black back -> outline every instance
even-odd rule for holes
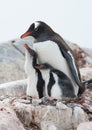
[[[74,90],[74,88],[71,81],[68,77],[68,76],[63,73],[63,72],[56,69],[54,69],[50,71],[54,73],[58,76],[58,83],[62,91],[62,97],[73,97],[71,98],[75,97]]]

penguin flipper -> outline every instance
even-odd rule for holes
[[[63,54],[66,60],[69,67],[71,71],[71,73],[75,81],[80,88],[81,85],[81,81],[78,69],[76,65],[75,60],[72,53],[70,51],[64,52],[63,50]]]
[[[65,58],[70,70],[72,76],[75,82],[78,86],[82,86],[80,85],[81,83],[81,78],[78,67],[77,66],[73,53],[71,49],[66,43],[63,39],[63,38],[58,35],[58,37],[55,37],[57,38],[52,41],[56,41],[58,44],[58,46],[64,58]]]
[[[74,80],[79,87],[79,90],[78,95],[81,95],[85,90],[85,85],[84,87],[82,83],[81,82],[81,81],[78,69],[76,65],[75,60],[71,52],[69,51],[63,53],[66,60],[71,71],[72,76],[74,79]]]

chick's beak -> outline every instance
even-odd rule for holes
[[[24,44],[24,47],[27,49],[29,49],[29,46],[26,44]]]

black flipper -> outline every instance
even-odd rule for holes
[[[69,67],[71,71],[72,76],[74,79],[76,83],[79,87],[79,90],[78,95],[82,94],[84,92],[85,88],[82,84],[79,78],[79,76],[75,62],[75,60],[71,52],[70,51],[66,52],[68,53],[64,52],[63,53],[65,57]]]

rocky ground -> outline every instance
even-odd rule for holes
[[[83,95],[79,98],[73,99],[64,99],[57,101],[48,101],[48,99],[45,103],[44,100],[34,100],[28,101],[30,100],[25,100],[26,92],[25,94],[26,88],[26,76],[24,70],[24,55],[23,44],[20,42],[25,43],[25,41],[19,39],[15,41],[10,41],[7,43],[1,43],[0,46],[0,98],[0,130],[91,130],[92,126],[92,89],[87,89]],[[91,78],[92,76],[92,53],[86,49],[83,49],[79,47],[75,44],[71,44],[69,43],[70,46],[74,52],[75,56],[76,59],[79,66],[82,78],[83,81]],[[23,50],[22,52],[19,50]]]
[[[15,92],[14,94],[15,96],[9,96],[9,92],[8,91],[8,95],[4,95],[6,91],[9,89],[12,89],[8,86],[7,90],[4,91],[4,92],[3,96],[0,96],[0,130],[42,130],[76,130],[78,125],[78,130],[83,130],[85,129],[79,127],[83,127],[85,126],[79,123],[87,122],[89,123],[90,121],[90,128],[92,125],[91,123],[92,119],[92,89],[87,89],[83,95],[79,98],[72,99],[68,99],[68,98],[56,101],[51,101],[47,100],[45,103],[43,99],[37,100],[38,99],[34,99],[30,101],[25,99],[25,89],[23,89],[22,85],[21,88],[20,95],[17,96],[17,89],[15,86]],[[84,130],[90,130],[86,124],[85,128],[87,128]],[[1,92],[1,88],[0,90]],[[11,95],[11,91],[10,94]]]

